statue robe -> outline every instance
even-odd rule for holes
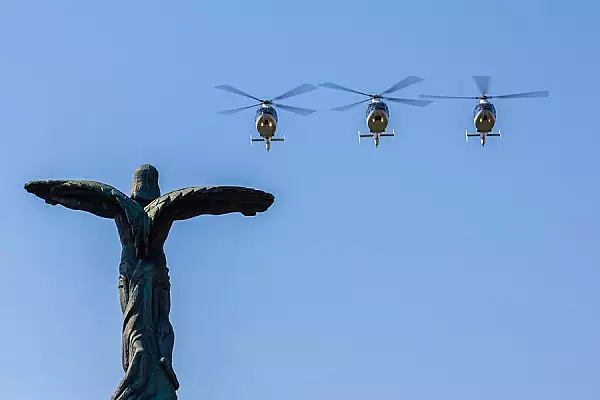
[[[236,187],[195,187],[177,190],[161,196],[144,206],[109,185],[92,181],[33,181],[25,185],[25,189],[53,205],[60,204],[70,209],[86,211],[98,216],[115,220],[122,246],[118,289],[123,316],[122,337],[122,364],[125,374],[113,395],[112,400],[176,400],[179,383],[172,367],[172,357],[174,342],[174,332],[169,320],[170,306],[170,285],[167,265],[163,247],[173,222],[205,214],[216,215],[239,212],[246,216],[266,211],[274,201],[273,195],[258,190]]]

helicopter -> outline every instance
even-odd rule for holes
[[[433,102],[428,100],[417,100],[401,98],[388,97],[384,96],[425,80],[415,76],[409,76],[379,94],[370,94],[348,88],[332,83],[328,82],[320,84],[319,86],[326,88],[354,93],[369,97],[369,98],[358,102],[343,106],[331,109],[337,111],[344,111],[366,102],[370,101],[366,109],[366,124],[369,129],[369,134],[361,134],[360,129],[358,132],[358,139],[369,137],[374,138],[375,146],[378,147],[381,137],[395,137],[394,128],[391,133],[386,133],[386,129],[389,121],[389,110],[387,105],[383,100],[423,107]]]
[[[266,150],[269,151],[271,147],[271,142],[283,142],[285,138],[276,138],[275,133],[277,129],[278,121],[278,116],[275,107],[302,115],[306,116],[316,111],[316,110],[294,107],[276,103],[273,102],[302,94],[319,88],[314,85],[305,83],[270,100],[262,100],[256,97],[246,93],[230,85],[224,85],[216,86],[215,88],[246,97],[257,101],[260,103],[252,105],[234,109],[220,111],[219,114],[233,114],[248,109],[259,106],[255,114],[255,125],[260,137],[256,138],[250,137],[250,145],[254,142],[265,142]]]
[[[474,97],[450,96],[420,95],[421,98],[434,99],[464,99],[479,100],[479,102],[475,107],[473,113],[474,123],[477,133],[469,133],[467,129],[465,133],[465,138],[468,143],[469,137],[479,136],[482,147],[486,145],[486,138],[489,136],[500,137],[501,133],[499,129],[497,133],[491,133],[494,127],[497,119],[496,109],[489,99],[541,98],[549,96],[549,91],[542,91],[526,92],[513,94],[488,96],[487,94],[489,89],[491,78],[490,76],[472,76],[482,96]]]

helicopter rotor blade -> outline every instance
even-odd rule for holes
[[[220,114],[225,114],[227,115],[234,114],[241,111],[256,107],[260,105],[260,103],[258,104],[252,105],[234,109],[224,110],[217,112]]]
[[[419,97],[425,99],[464,99],[475,100],[480,98],[478,97],[456,96],[441,96],[435,95],[419,94]]]
[[[473,80],[474,79],[477,86],[482,95],[486,95],[489,91],[489,89],[491,78],[490,76],[473,76]]]
[[[389,94],[399,90],[420,82],[424,80],[425,79],[415,76],[409,76],[392,86],[380,94],[381,95]]]
[[[337,111],[345,111],[352,108],[356,106],[364,103],[370,101],[370,99],[364,99],[366,100],[361,100],[361,101],[346,105],[333,108],[330,110]]]
[[[280,100],[295,96],[311,91],[318,89],[315,85],[305,83],[287,92],[272,99],[273,101],[276,100]]]
[[[362,92],[347,88],[333,83],[328,82],[317,85],[326,88],[343,91],[359,94],[370,97],[372,97],[372,95]]]
[[[309,115],[317,111],[315,110],[310,109],[295,107],[273,103],[273,105],[281,109],[305,116]]]
[[[415,106],[424,107],[434,102],[431,100],[418,100],[414,99],[396,98],[384,97],[385,100],[398,103],[402,103]]]
[[[223,90],[232,93],[240,95],[257,101],[262,103],[264,101],[260,99],[244,92],[232,86],[228,85],[220,85],[215,87],[217,89]]]
[[[537,98],[548,97],[549,95],[549,91],[536,91],[532,92],[527,92],[505,95],[488,96],[488,98],[504,99],[521,98]]]

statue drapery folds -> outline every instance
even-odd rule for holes
[[[51,204],[88,212],[100,217],[115,220],[122,247],[118,288],[123,317],[122,362],[125,375],[113,395],[113,400],[153,399],[160,400],[175,400],[179,383],[172,366],[172,355],[174,343],[174,332],[169,320],[170,306],[170,284],[166,259],[163,248],[173,222],[203,215],[219,215],[238,212],[246,216],[252,216],[265,211],[273,204],[274,196],[259,190],[234,186],[194,187],[176,190],[161,196],[158,181],[158,171],[153,166],[146,164],[137,168],[135,172],[130,197],[113,187],[99,182],[82,180],[57,180],[33,181],[26,184],[24,189]]]

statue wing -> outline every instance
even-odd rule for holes
[[[274,196],[264,191],[242,187],[224,186],[208,187],[193,187],[176,190],[159,197],[145,207],[145,211],[152,220],[155,225],[164,220],[170,222],[187,219],[202,215],[219,215],[238,212],[246,216],[253,216],[260,212],[264,212],[274,203]]]
[[[94,181],[78,180],[45,180],[43,181],[32,181],[25,184],[25,190],[45,200],[47,204],[55,205],[59,204],[70,209],[77,210],[86,211],[100,217],[113,219],[117,214],[125,214],[129,219],[143,210],[140,205],[118,190],[109,185]]]
[[[219,215],[238,212],[246,216],[253,216],[260,212],[264,212],[274,203],[274,196],[263,191],[249,188],[229,186],[219,186],[217,187],[193,187],[176,190],[159,197],[146,206],[145,210],[150,219],[151,235],[161,241],[165,240],[172,223],[176,221],[188,219],[202,215]]]

